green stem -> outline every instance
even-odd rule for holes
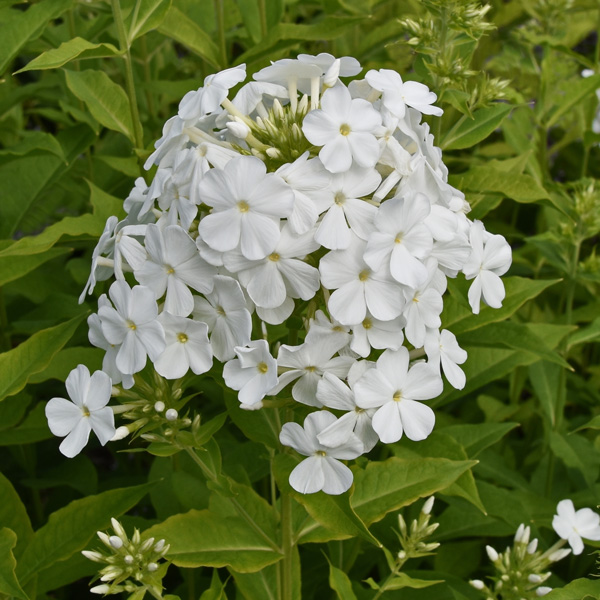
[[[407,557],[402,559],[398,559],[396,566],[392,572],[388,576],[372,598],[372,600],[377,600],[387,591],[387,587],[395,577],[399,574],[401,570],[408,558]]]
[[[261,35],[261,39],[264,39],[266,37],[268,29],[267,21],[266,8],[266,0],[258,0],[258,4],[260,17]]]
[[[294,546],[292,516],[292,500],[291,496],[286,490],[282,489],[280,501],[281,503],[281,543],[283,554],[283,559],[280,563],[280,577],[281,581],[280,596],[281,600],[288,600],[293,597],[293,552]],[[285,420],[288,422],[293,420],[293,412],[291,408],[287,408],[285,414]]]
[[[148,106],[148,111],[151,117],[156,117],[156,109],[153,96],[151,92],[151,87],[152,79],[150,69],[150,58],[148,54],[146,38],[144,35],[140,40],[143,59],[143,64],[144,80],[147,85],[145,93]]]
[[[278,553],[282,551],[277,545],[263,530],[247,512],[243,506],[238,501],[235,497],[231,497],[229,500],[237,512],[267,544],[273,550]],[[192,448],[185,448],[185,450],[195,463],[199,466],[206,478],[211,480],[214,483],[219,483],[218,477],[204,462]]]
[[[131,115],[134,131],[134,141],[136,149],[143,149],[143,132],[139,115],[131,59],[130,46],[125,29],[124,23],[119,0],[111,0],[113,16],[117,29],[118,38],[119,38],[120,49],[124,54],[126,85],[126,89],[129,101]]]
[[[217,25],[219,44],[221,59],[221,68],[226,68],[227,64],[228,64],[225,31],[224,14],[224,0],[214,0],[214,7],[217,20]]]

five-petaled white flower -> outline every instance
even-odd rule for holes
[[[585,508],[575,511],[573,503],[571,499],[566,499],[559,502],[557,506],[557,513],[553,518],[552,525],[557,534],[563,539],[567,540],[573,551],[574,556],[582,553],[584,546],[582,538],[595,541],[600,540],[600,516],[589,508]]]
[[[65,383],[70,400],[58,397],[52,398],[46,405],[45,412],[50,430],[54,435],[65,438],[58,447],[61,453],[70,458],[76,456],[88,442],[90,432],[93,430],[103,446],[115,435],[114,416],[113,410],[107,406],[111,396],[112,383],[110,377],[102,371],[96,371],[92,376],[85,365],[79,365],[68,376]]]

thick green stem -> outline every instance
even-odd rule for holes
[[[224,9],[224,0],[214,0],[214,6],[217,22],[218,38],[221,57],[221,68],[226,68],[228,62],[225,32]]]
[[[133,126],[134,144],[137,149],[143,149],[143,132],[139,115],[133,73],[129,42],[126,33],[122,14],[119,0],[111,0],[113,16],[116,26],[121,50],[124,54],[126,86],[127,95],[129,99],[130,110]]]
[[[282,534],[281,543],[284,557],[281,563],[282,568],[281,579],[282,583],[281,588],[281,600],[288,600],[293,597],[293,550],[294,544],[293,540],[292,519],[292,500],[289,493],[282,491],[281,496],[281,530]]]
[[[408,557],[402,559],[398,559],[396,566],[392,572],[388,576],[372,598],[372,600],[377,600],[387,591],[387,587],[391,582],[400,572],[406,561]]]
[[[261,35],[261,39],[264,39],[266,37],[268,29],[267,21],[266,6],[266,0],[258,0],[258,4],[260,17]]]

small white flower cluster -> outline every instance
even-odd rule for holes
[[[291,394],[300,404],[344,412],[340,419],[325,410],[311,413],[302,426],[285,423],[280,440],[308,457],[292,474],[292,486],[302,492],[342,493],[350,487],[353,475],[338,459],[352,459],[371,449],[378,440],[390,444],[405,435],[412,440],[426,439],[434,425],[434,412],[423,402],[442,393],[441,369],[452,386],[462,390],[466,378],[460,366],[468,358],[450,331],[440,330],[446,279],[462,273],[473,282],[467,297],[474,313],[479,313],[481,299],[491,307],[500,308],[505,292],[500,277],[511,265],[511,250],[504,237],[488,233],[481,222],[468,220],[465,196],[448,183],[448,173],[422,114],[439,116],[443,112],[433,104],[437,96],[421,83],[403,80],[396,71],[373,70],[346,86],[339,77],[355,76],[362,70],[356,59],[322,54],[277,61],[254,75],[230,101],[228,92],[247,77],[244,64],[207,77],[202,88],[184,95],[177,115],[168,120],[145,168],[158,167],[149,187],[141,177],[125,202],[126,220],[110,218],[93,256],[92,272],[84,293],[91,293],[97,279],[117,278],[89,320],[91,344],[106,350],[102,370],[127,390],[149,357],[158,373],[169,380],[210,370],[214,356],[223,363],[225,384],[236,391],[243,408],[261,408],[264,396],[275,394],[293,382]],[[301,345],[281,345],[275,359],[265,339],[252,339],[252,313],[263,323],[277,325],[287,320],[299,305],[308,330]],[[139,284],[131,288],[124,276],[131,271]],[[68,428],[56,426],[59,436]],[[413,362],[425,354],[428,361]]]

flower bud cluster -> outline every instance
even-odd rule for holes
[[[135,529],[130,540],[120,522],[113,518],[111,522],[114,534],[112,535],[102,532],[96,533],[107,550],[99,551],[82,551],[83,555],[90,560],[107,565],[98,572],[99,579],[102,583],[91,588],[91,593],[106,595],[117,594],[125,591],[130,593],[143,588],[149,590],[157,597],[161,597],[162,586],[161,582],[169,563],[161,562],[171,547],[162,540],[157,541],[153,538],[142,539],[139,529]]]
[[[431,555],[441,544],[434,542],[426,542],[425,540],[433,534],[438,527],[439,523],[430,523],[432,506],[435,498],[432,495],[425,503],[417,519],[414,519],[408,527],[402,515],[398,514],[398,521],[399,529],[398,536],[402,549],[398,555],[398,558],[403,561],[412,558],[422,557]]]
[[[500,554],[491,546],[486,546],[486,552],[495,570],[495,574],[489,578],[492,582],[486,583],[478,579],[471,580],[470,585],[481,592],[488,598],[494,600],[530,600],[543,596],[552,589],[544,584],[551,575],[549,568],[552,564],[570,554],[570,550],[560,548],[564,542],[559,542],[545,552],[538,550],[538,538],[531,539],[531,527],[520,524],[514,537],[513,545]]]
[[[448,184],[448,172],[423,115],[441,116],[434,93],[421,83],[403,80],[394,70],[372,70],[347,85],[339,78],[356,77],[362,68],[356,59],[323,54],[276,61],[257,73],[233,95],[229,91],[247,78],[244,64],[207,77],[202,88],[183,97],[177,115],[168,120],[145,167],[158,166],[150,185],[139,179],[124,205],[128,215],[121,223],[111,216],[93,256],[91,276],[84,292],[91,292],[97,280],[115,276],[107,295],[100,296],[98,312],[88,318],[90,343],[105,350],[102,370],[123,387],[124,401],[150,359],[159,379],[175,380],[208,372],[216,361],[223,363],[224,384],[236,391],[242,408],[259,409],[265,396],[280,394],[289,385],[291,400],[320,410],[310,413],[303,424],[285,423],[280,440],[308,458],[291,476],[292,487],[303,492],[344,493],[352,484],[352,472],[342,463],[369,451],[377,442],[394,443],[404,435],[415,442],[428,437],[435,423],[434,411],[424,403],[443,391],[442,371],[451,386],[462,390],[467,380],[460,366],[468,357],[450,331],[442,329],[441,316],[448,277],[473,280],[467,296],[473,313],[478,313],[482,302],[499,309],[506,294],[500,277],[511,266],[511,250],[504,237],[488,233],[481,221],[470,221],[464,194]],[[287,322],[290,329],[302,327],[303,319],[308,331],[299,331],[300,344],[277,346],[277,356],[269,345],[267,326]],[[164,420],[170,421],[178,407],[161,395],[149,405],[126,412],[148,436],[146,419],[157,419],[156,400],[165,404]],[[131,287],[122,274],[130,270],[139,285]],[[414,362],[415,353],[428,359]],[[65,426],[53,429],[64,435]]]

